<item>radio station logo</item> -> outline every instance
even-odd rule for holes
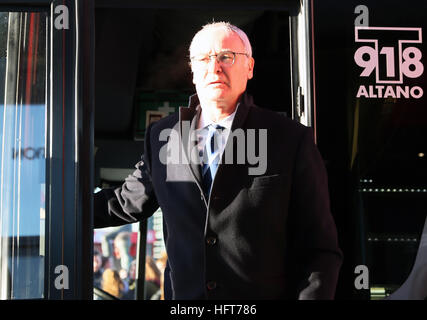
[[[404,98],[408,99],[413,98],[418,99],[423,96],[423,90],[420,86],[416,85],[416,79],[420,77],[424,71],[424,67],[421,60],[422,54],[420,47],[422,43],[422,28],[384,27],[355,26],[355,43],[360,45],[354,53],[354,60],[361,70],[360,77],[366,80],[366,84],[359,86],[356,97],[375,98]]]

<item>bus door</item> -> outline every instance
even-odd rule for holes
[[[92,150],[90,116],[93,105],[90,84],[90,78],[93,73],[90,54],[91,34],[90,19],[81,19],[83,15],[90,13],[88,1],[39,1],[34,5],[28,5],[29,1],[0,1],[0,299],[66,299],[87,298],[91,296],[90,280],[86,278],[91,275],[91,209],[88,177],[91,167]]]
[[[427,185],[426,137],[427,123],[425,55],[427,49],[425,35],[427,25],[423,14],[427,8],[426,1],[412,1],[410,5],[401,1],[346,1],[337,6],[335,0],[313,1],[314,29],[318,138],[319,148],[326,160],[331,198],[331,210],[335,212],[339,240],[344,256],[336,297],[343,299],[383,299],[394,294],[408,279],[414,284],[424,282],[425,267],[414,264],[418,253],[426,253],[423,232],[426,219],[427,205]],[[416,296],[416,290],[410,291],[407,300]]]

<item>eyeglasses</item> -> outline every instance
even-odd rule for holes
[[[217,54],[209,55],[198,55],[191,57],[190,56],[192,66],[195,67],[205,67],[210,63],[211,59],[211,57],[215,57],[216,61],[222,66],[228,67],[234,64],[235,60],[237,54],[244,55],[248,57],[250,56],[246,53],[235,52],[229,51],[224,51]]]

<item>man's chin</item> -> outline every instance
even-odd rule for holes
[[[205,92],[205,96],[210,99],[213,100],[222,100],[226,98],[227,96],[227,91],[222,88],[211,88]]]

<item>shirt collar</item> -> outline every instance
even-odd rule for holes
[[[202,129],[212,124],[217,124],[229,130],[231,130],[232,124],[238,108],[239,107],[239,103],[238,103],[233,113],[228,116],[227,117],[222,119],[218,122],[214,122],[210,117],[208,117],[207,113],[203,111],[203,109],[202,108],[201,113],[197,129]]]

